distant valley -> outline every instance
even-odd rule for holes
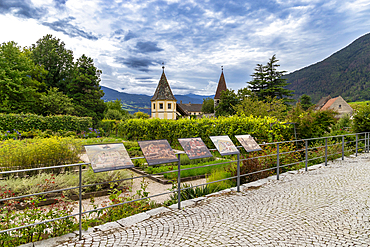
[[[130,113],[134,113],[138,111],[144,112],[150,115],[150,99],[153,97],[151,96],[136,94],[130,94],[122,92],[118,92],[118,91],[107,87],[101,86],[101,88],[105,94],[102,98],[105,101],[112,101],[118,99],[123,103],[124,109],[130,112]],[[188,103],[190,102],[194,104],[199,104],[203,103],[203,98],[214,97],[214,95],[206,96],[197,95],[193,94],[188,94],[186,95],[174,95],[177,100],[177,103],[183,102],[184,103]]]

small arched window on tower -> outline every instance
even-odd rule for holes
[[[153,103],[153,109],[155,109],[155,103]]]
[[[159,103],[159,109],[163,109],[163,103]]]
[[[219,102],[219,100],[217,100],[217,105]]]
[[[341,105],[339,105],[338,108],[341,109]]]
[[[168,109],[171,109],[171,103],[168,103]]]

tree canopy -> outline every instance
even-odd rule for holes
[[[278,61],[275,54],[269,60],[266,65],[258,64],[255,69],[255,73],[251,75],[253,76],[253,80],[247,83],[249,84],[248,88],[257,95],[259,100],[264,100],[268,97],[272,98],[283,99],[284,103],[290,102],[294,100],[287,97],[293,96],[292,91],[284,88],[288,85],[285,78],[282,78],[286,71],[278,71],[277,69],[280,65],[277,64]]]
[[[96,121],[102,119],[106,106],[101,98],[104,94],[99,85],[100,81],[101,70],[96,68],[91,58],[83,55],[73,63],[73,52],[65,48],[65,43],[49,34],[39,40],[29,48],[22,49],[13,41],[0,44],[0,96],[2,99],[0,103],[0,112],[7,113],[32,113],[44,115],[69,114],[92,117]]]
[[[43,65],[48,72],[48,73],[43,79],[47,87],[57,87],[61,91],[66,94],[67,92],[67,84],[72,80],[73,74],[73,52],[65,48],[65,43],[49,34],[42,38],[37,41],[36,44],[33,44],[30,50],[32,51],[31,55],[33,60],[36,64]]]
[[[216,117],[221,116],[225,116],[234,115],[236,112],[234,107],[238,104],[239,104],[239,100],[234,90],[230,90],[228,89],[226,90],[221,92],[220,102],[218,106],[216,107],[215,112]]]
[[[1,99],[0,108],[0,112],[13,113],[19,113],[24,112],[33,113],[37,113],[37,107],[35,107],[40,97],[40,91],[44,86],[43,82],[39,80],[48,73],[41,66],[34,64],[30,57],[30,53],[27,51],[23,51],[14,41],[0,44],[0,95]]]
[[[214,113],[214,100],[211,98],[204,98],[203,101],[202,107],[201,111],[204,113]]]

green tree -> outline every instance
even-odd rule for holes
[[[236,113],[235,108],[236,105],[239,104],[239,100],[234,90],[228,90],[230,89],[221,92],[220,102],[218,106],[216,107],[215,112],[216,117],[221,116],[228,116],[233,115]]]
[[[118,99],[115,99],[117,100],[105,102],[106,108],[105,112],[104,113],[104,118],[107,119],[114,119],[119,120],[123,119],[132,118],[128,112],[129,111],[124,110],[123,107],[122,101]]]
[[[68,96],[73,99],[75,105],[75,109],[78,116],[85,116],[92,117],[95,122],[99,120],[103,119],[106,106],[101,98],[104,94],[99,84],[101,80],[99,75],[103,72],[95,67],[92,59],[84,55],[82,55],[76,62],[74,68],[74,75],[71,83],[67,84]]]
[[[356,133],[363,132],[369,132],[370,130],[370,106],[368,105],[361,105],[363,106],[358,106],[357,112],[354,114],[353,119],[353,124],[354,130]]]
[[[34,64],[30,57],[29,51],[21,49],[14,41],[0,44],[0,95],[1,99],[0,104],[0,112],[13,113],[18,113],[22,112],[27,113],[36,113],[38,109],[38,103],[41,93],[39,92],[43,85],[40,81],[47,72],[42,67]]]
[[[74,113],[74,105],[71,98],[61,92],[56,88],[55,87],[49,89],[46,94],[41,95],[40,100],[40,110],[41,110],[40,114],[45,115],[73,115]]]
[[[247,87],[246,88],[242,88],[238,90],[237,95],[238,99],[241,101],[252,96],[255,96],[255,93],[251,93],[253,92]]]
[[[287,106],[284,102],[283,99],[279,99],[275,98],[272,99],[268,97],[266,101],[258,100],[257,96],[250,96],[252,97],[247,97],[243,99],[240,103],[234,107],[237,114],[240,115],[250,116],[251,115],[261,117],[269,116],[271,117],[275,117],[280,120],[284,120],[287,113]]]
[[[312,106],[314,105],[311,101],[311,97],[305,94],[303,94],[300,98],[299,100],[303,109],[306,110]]]
[[[260,91],[264,89],[267,85],[265,80],[266,66],[265,66],[261,64],[257,64],[257,66],[254,70],[255,72],[251,75],[253,78],[253,80],[249,82],[248,83],[248,89],[252,92],[259,94]]]
[[[277,69],[280,65],[276,64],[279,60],[276,59],[276,55],[273,55],[269,60],[269,62],[264,66],[258,63],[254,74],[252,74],[253,80],[247,83],[249,84],[248,88],[253,92],[256,93],[260,100],[264,100],[268,97],[272,98],[283,99],[284,103],[295,101],[293,99],[287,98],[293,95],[292,90],[284,89],[288,84],[284,78],[282,78],[286,71],[278,71]]]
[[[204,113],[214,113],[214,100],[211,98],[204,98],[203,101],[202,107],[201,111]]]
[[[107,109],[104,114],[104,119],[115,120],[121,120],[123,117],[120,111],[119,111],[115,109]]]
[[[143,112],[139,111],[137,112],[135,112],[134,115],[135,118],[144,119],[149,119],[150,117],[149,115]]]
[[[321,137],[326,133],[330,133],[330,128],[338,121],[335,118],[337,112],[330,110],[320,111],[316,111],[309,109],[306,111],[302,108],[301,103],[297,103],[295,107],[288,113],[287,119],[288,121],[296,123],[297,130],[298,134],[298,138],[308,138]]]
[[[43,66],[48,72],[44,80],[47,87],[56,87],[65,94],[67,94],[67,84],[71,82],[73,75],[73,52],[65,48],[65,43],[49,34],[42,38],[37,41],[36,44],[33,44],[30,50],[32,51],[32,58],[35,63]]]

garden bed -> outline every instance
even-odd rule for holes
[[[141,175],[145,175],[148,178],[156,182],[163,184],[169,184],[173,183],[174,180],[172,180],[164,179],[163,176],[159,175],[155,175],[149,174],[142,170],[138,168],[128,168],[132,171]],[[191,181],[199,179],[204,178],[206,177],[205,173],[204,175],[200,175],[188,177],[184,177],[179,180],[182,182],[184,182]]]
[[[181,169],[195,168],[192,169],[181,171],[181,176],[180,181],[185,182],[199,179],[204,178],[209,175],[214,171],[219,170],[223,170],[231,164],[221,164],[230,160],[223,160],[219,159],[202,163],[194,163],[185,165],[181,165]],[[170,184],[177,180],[178,175],[176,170],[178,169],[177,165],[173,165],[169,164],[170,165],[154,166],[143,166],[131,168],[129,169],[141,175],[145,175],[150,179],[156,182],[163,184]],[[170,171],[174,171],[173,172],[162,174],[161,173]],[[201,167],[206,165],[210,165],[206,167]]]

